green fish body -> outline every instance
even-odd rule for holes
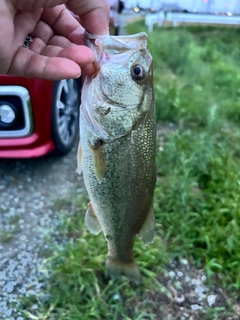
[[[79,172],[83,172],[84,182],[90,198],[85,218],[86,225],[91,233],[98,234],[102,229],[108,245],[108,254],[106,262],[106,267],[109,274],[115,278],[123,275],[136,282],[141,282],[141,276],[133,257],[134,238],[137,235],[147,244],[153,241],[155,226],[154,216],[152,207],[154,190],[156,181],[155,148],[155,113],[153,87],[152,58],[147,46],[147,36],[144,32],[129,36],[112,36],[94,37],[89,35],[89,44],[95,53],[98,70],[95,75],[86,78],[82,92],[82,102],[80,110],[80,141],[78,155],[78,162]]]

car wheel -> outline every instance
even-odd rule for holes
[[[55,145],[54,154],[57,155],[63,155],[69,152],[74,144],[77,136],[79,132],[79,114],[80,96],[80,92],[81,84],[80,79],[68,79],[54,82],[53,100],[52,107],[52,139]]]

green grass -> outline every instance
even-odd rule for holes
[[[11,228],[10,230],[5,227],[3,223],[0,229],[0,242],[1,242],[5,243],[10,241],[18,231],[18,224],[20,217],[17,215],[11,216],[8,220],[7,224],[11,226]],[[0,211],[0,215],[4,215],[5,212],[7,212],[7,210],[3,210],[1,207]]]
[[[79,196],[67,200],[66,210],[76,212],[71,219],[65,213],[61,228],[62,236],[70,241],[56,248],[46,264],[50,273],[46,291],[49,295],[49,299],[40,301],[41,309],[37,319],[62,319],[66,320],[91,319],[158,319],[158,312],[149,301],[149,293],[153,295],[160,291],[164,295],[170,297],[169,293],[156,276],[160,271],[164,272],[164,267],[171,259],[184,257],[191,261],[196,267],[205,269],[209,283],[214,283],[230,291],[233,297],[237,297],[240,287],[240,113],[240,28],[192,27],[156,28],[149,36],[149,45],[154,61],[154,78],[158,128],[158,151],[157,158],[158,178],[155,192],[154,205],[157,224],[157,235],[153,244],[145,248],[137,239],[134,249],[134,254],[143,275],[143,284],[137,287],[123,280],[110,280],[106,277],[104,263],[107,249],[103,235],[96,236],[90,235],[83,223],[87,199]],[[204,319],[227,319],[222,308],[212,308]],[[129,33],[147,31],[142,21],[128,26]],[[64,213],[64,201],[59,201],[54,208]],[[26,301],[24,305],[26,311],[33,302]],[[25,311],[29,319],[34,319],[34,315]]]
[[[156,29],[149,35],[149,46],[153,56],[154,63],[157,118],[163,125],[172,122],[176,129],[163,134],[164,145],[163,152],[159,152],[157,159],[159,177],[155,194],[155,210],[157,221],[163,225],[162,237],[168,242],[168,250],[176,256],[191,256],[197,265],[204,266],[210,280],[213,275],[221,275],[221,283],[228,289],[240,289],[240,183],[240,152],[240,132],[239,128],[240,102],[240,51],[239,40],[240,28],[192,27]],[[132,32],[144,29],[143,23],[139,22],[129,27]]]
[[[239,117],[240,109],[240,64],[240,49],[238,44],[240,32],[239,28],[189,27],[176,29],[163,29],[154,31],[149,37],[149,44],[155,64],[155,73],[157,116],[159,121],[163,123],[173,122],[177,130],[165,136],[164,150],[158,154],[157,160],[159,177],[155,195],[155,210],[157,219],[163,226],[163,238],[168,239],[169,249],[177,255],[191,255],[198,265],[203,265],[209,277],[220,273],[224,275],[221,282],[229,289],[240,289],[240,185],[240,161],[239,157],[240,143]],[[161,74],[167,75],[168,79],[161,78]],[[159,40],[156,46],[156,36]]]
[[[42,296],[29,298],[22,301],[22,316],[27,319],[35,319],[44,320],[55,319],[59,320],[100,319],[154,319],[152,314],[147,312],[149,305],[147,298],[150,291],[160,292],[170,298],[170,294],[167,290],[155,277],[163,268],[163,264],[167,262],[167,258],[163,244],[158,235],[155,239],[154,243],[147,248],[139,241],[136,241],[134,253],[141,271],[144,276],[142,285],[138,286],[134,285],[123,279],[117,280],[112,280],[107,277],[105,270],[105,260],[107,252],[107,246],[103,235],[94,236],[89,233],[84,225],[84,215],[87,204],[86,197],[78,194],[72,194],[70,198],[61,201],[62,218],[58,230],[61,232],[60,237],[66,240],[62,245],[52,245],[52,253],[46,261],[45,269],[42,270],[43,276],[48,278],[47,285]],[[40,307],[36,315],[33,311],[28,311],[37,301]],[[69,217],[67,212],[70,203],[72,204],[73,216]],[[55,204],[59,206],[59,200]]]
[[[168,239],[169,247],[172,252],[177,255],[191,255],[199,266],[204,265],[208,275],[212,276],[216,271],[224,274],[223,283],[230,288],[240,289],[240,270],[239,266],[240,256],[239,248],[240,242],[239,234],[240,230],[240,176],[239,172],[240,162],[237,154],[240,143],[240,136],[234,137],[231,130],[225,130],[218,134],[210,134],[204,131],[198,132],[185,128],[167,139],[163,152],[158,157],[158,171],[159,177],[155,195],[155,210],[157,219],[163,226],[163,238]]]
[[[10,241],[13,237],[13,233],[7,231],[3,229],[1,229],[0,232],[0,242],[5,243]]]

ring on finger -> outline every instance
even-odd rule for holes
[[[23,47],[29,49],[30,45],[33,41],[33,37],[31,35],[27,35],[27,36],[22,46]]]

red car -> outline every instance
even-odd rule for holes
[[[63,155],[70,151],[75,141],[79,131],[78,125],[80,98],[80,79],[72,79],[53,82],[53,81],[34,79],[29,79],[2,75],[0,78],[0,158],[23,158],[38,157],[53,152],[58,155]]]

